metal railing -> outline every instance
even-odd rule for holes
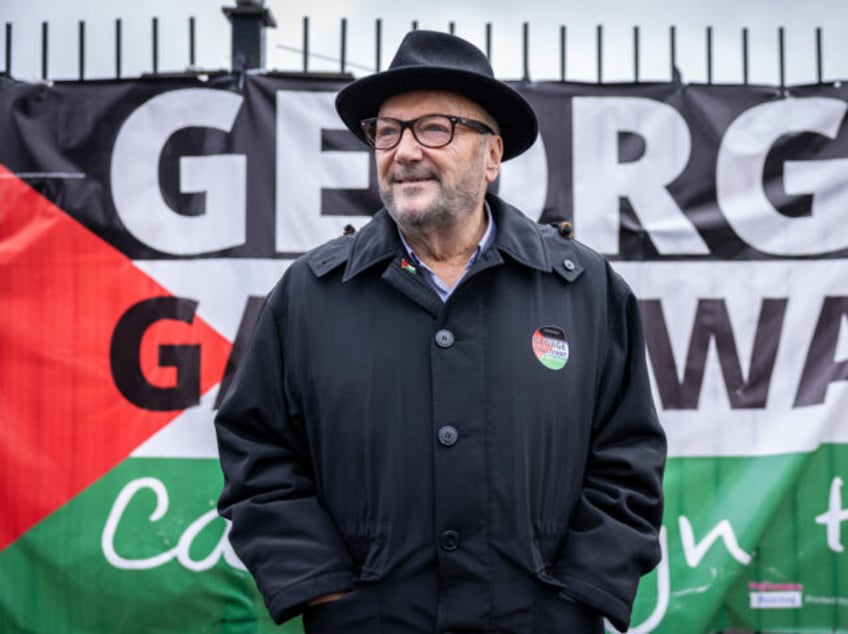
[[[265,29],[277,24],[262,0],[238,0],[237,7],[222,7],[231,25],[231,70],[265,69]],[[367,72],[378,71],[383,68],[384,44],[383,20],[375,19],[373,26],[373,67],[348,61],[349,31],[347,18],[340,18],[338,29],[338,55],[328,55],[312,49],[310,17],[302,17],[300,44],[275,44],[276,48],[300,55],[299,67],[278,70],[307,73],[315,72],[313,62],[337,64],[338,74],[350,74],[352,69]],[[186,67],[162,70],[160,62],[159,17],[152,17],[150,24],[149,74],[184,72],[205,72],[197,59],[197,30],[195,17],[188,18],[186,29]],[[678,54],[678,34],[676,26],[669,26],[667,34],[668,65],[667,80],[679,82],[681,75]],[[642,55],[642,32],[639,26],[633,26],[631,36],[632,82],[643,82]],[[749,28],[742,28],[739,34],[739,51],[741,70],[740,83],[747,84],[751,81],[751,60]],[[594,36],[595,82],[605,82],[605,31],[603,25],[597,25]],[[568,30],[565,24],[558,28],[558,77],[550,77],[562,81],[574,80],[568,73]],[[787,49],[785,27],[778,27],[776,33],[776,65],[778,82],[781,88],[786,84]],[[521,79],[531,79],[531,32],[529,22],[521,23]],[[707,26],[704,30],[703,42],[707,84],[714,82],[715,41],[713,27]],[[124,77],[123,59],[124,44],[122,19],[115,19],[114,24],[114,78]],[[822,28],[814,29],[813,76],[817,83],[825,83]],[[49,67],[50,29],[47,21],[41,23],[40,44],[41,80],[53,79]],[[86,22],[78,21],[77,45],[78,70],[76,79],[86,80]],[[11,23],[5,23],[5,64],[3,74],[13,77],[12,41],[16,34]],[[493,52],[493,25],[487,22],[484,26],[484,50],[491,59]],[[455,33],[455,23],[449,21],[447,31]],[[411,29],[418,29],[418,21],[411,21]],[[615,51],[621,53],[622,45],[618,40]]]
[[[641,82],[641,31],[639,26],[632,26],[632,81]],[[749,28],[742,28],[740,35],[740,51],[742,67],[741,83],[748,84],[750,80],[750,61]],[[668,78],[675,81],[680,76],[677,55],[677,28],[671,25],[668,32],[669,56]],[[530,50],[531,46],[530,23],[523,22],[521,44],[523,72],[521,79],[529,81],[531,77],[530,66]],[[595,35],[596,81],[601,84],[604,80],[604,25],[597,25]],[[778,55],[776,62],[781,87],[785,86],[786,72],[786,40],[784,27],[778,27],[776,35]],[[299,50],[302,55],[302,72],[309,72],[313,53],[310,49],[310,18],[305,16],[302,20],[302,45]],[[562,24],[559,28],[558,50],[559,56],[559,81],[567,81],[567,26]],[[823,38],[821,26],[815,29],[815,74],[817,83],[824,83],[823,62]],[[707,83],[713,83],[714,54],[713,37],[713,28],[709,25],[705,30],[705,57],[707,73]],[[339,72],[348,73],[347,54],[347,19],[341,18],[339,26]],[[378,19],[374,23],[374,42],[375,60],[373,69],[358,67],[363,70],[381,71],[382,65],[382,20]],[[493,27],[491,23],[485,23],[485,53],[491,59],[492,55]],[[455,33],[455,22],[448,22],[448,32]],[[411,23],[411,30],[419,28],[416,20]],[[324,60],[328,57],[319,55]]]

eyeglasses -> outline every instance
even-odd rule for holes
[[[369,145],[378,150],[391,150],[400,143],[404,130],[409,128],[417,142],[422,146],[433,149],[443,147],[451,143],[454,136],[456,125],[461,124],[482,134],[497,134],[492,128],[484,123],[479,121],[456,116],[439,114],[430,114],[411,120],[402,120],[390,117],[376,117],[363,120],[361,124],[365,138]]]

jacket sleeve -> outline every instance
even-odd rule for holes
[[[219,512],[231,521],[230,540],[234,549],[255,579],[273,619],[280,623],[302,612],[307,601],[321,595],[353,588],[356,571],[332,520],[318,499],[302,419],[290,406],[285,387],[285,352],[278,320],[270,304],[266,302],[232,384],[218,412],[215,422],[224,486],[218,504]]]
[[[592,439],[581,496],[553,573],[564,585],[567,596],[591,606],[606,616],[621,632],[627,629],[640,577],[655,567],[660,559],[659,535],[663,508],[662,479],[666,456],[666,441],[654,407],[645,358],[645,346],[636,298],[620,277],[607,268],[610,289],[607,335],[603,350],[602,372],[597,389]]]

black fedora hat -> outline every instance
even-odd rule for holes
[[[482,51],[464,39],[442,32],[418,30],[407,33],[401,43],[388,69],[356,80],[341,90],[336,97],[336,109],[347,127],[364,142],[364,135],[360,122],[364,119],[376,116],[382,103],[393,95],[420,90],[446,90],[460,94],[482,106],[498,123],[504,143],[503,161],[521,154],[533,144],[538,133],[538,123],[532,107],[519,93],[504,83],[495,79],[490,63]]]

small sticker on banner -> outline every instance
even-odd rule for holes
[[[554,326],[543,326],[535,331],[532,338],[532,347],[535,355],[542,365],[551,370],[560,370],[566,365],[569,359],[569,346],[564,332],[561,328]]]
[[[752,582],[748,583],[751,609],[797,609],[803,607],[803,598],[802,594],[803,588],[802,584],[787,583]]]

